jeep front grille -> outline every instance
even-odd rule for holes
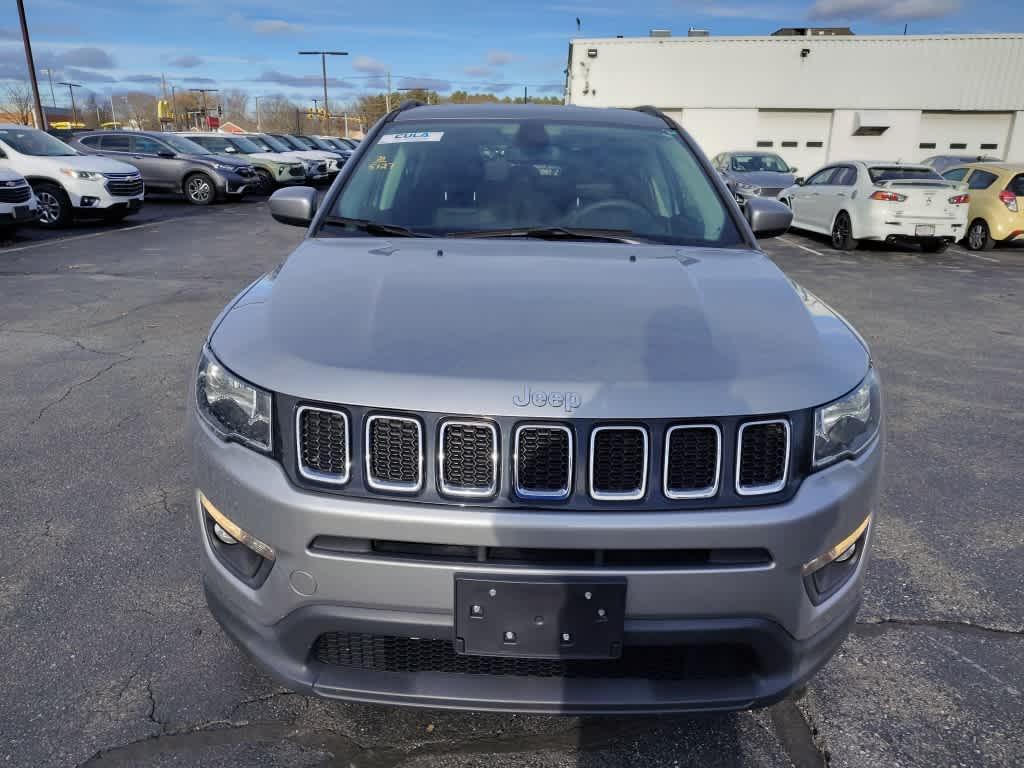
[[[349,430],[347,413],[339,410],[308,406],[300,406],[296,413],[296,427],[298,466],[302,476],[315,481],[341,485],[348,482],[350,465]]]
[[[665,496],[672,499],[707,498],[715,495],[718,489],[721,463],[721,430],[716,424],[680,425],[670,427],[666,432],[663,480]]]
[[[572,486],[573,458],[573,442],[571,430],[562,424],[520,425],[515,432],[514,484],[516,494],[525,499],[563,499],[569,496]]]
[[[454,420],[444,422],[441,428],[438,456],[441,492],[447,495],[466,497],[490,497],[496,493],[498,477],[498,431],[492,423],[480,421],[463,421]]]
[[[648,440],[646,428],[637,426],[603,426],[592,429],[590,444],[590,495],[597,500],[612,500],[625,501],[641,499],[645,494],[648,465]]]
[[[756,495],[774,493],[785,487],[788,473],[790,446],[790,430],[788,421],[780,419],[744,423],[739,429],[736,471],[736,491],[741,495]]]
[[[421,424],[416,418],[394,415],[374,415],[367,418],[366,433],[366,468],[368,485],[375,490],[413,492],[421,489],[423,478],[423,437]]]

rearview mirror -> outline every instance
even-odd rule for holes
[[[755,198],[748,198],[744,207],[744,213],[756,237],[761,238],[769,238],[784,234],[788,229],[791,223],[793,215],[791,209],[780,201],[768,198]]]
[[[313,187],[299,186],[289,188],[279,189],[272,194],[269,200],[270,213],[276,221],[289,225],[305,227],[310,224],[317,208],[317,192]]]

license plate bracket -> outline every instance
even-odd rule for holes
[[[930,224],[919,224],[915,226],[915,236],[934,236],[935,229],[934,225]]]
[[[455,574],[455,649],[458,654],[548,659],[615,659],[621,657],[625,615],[626,579],[483,577]]]

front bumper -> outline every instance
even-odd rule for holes
[[[230,636],[273,676],[295,690],[341,699],[422,706],[533,712],[600,713],[734,709],[771,704],[802,683],[830,658],[847,633],[859,606],[865,559],[839,591],[816,607],[808,597],[799,569],[856,529],[873,507],[881,469],[881,440],[855,461],[845,461],[806,478],[793,500],[776,506],[660,513],[524,512],[331,497],[294,488],[276,461],[216,437],[193,411],[190,421],[195,485],[229,518],[276,550],[276,560],[263,585],[251,589],[217,559],[207,534],[202,536],[203,575],[210,608]],[[453,639],[454,573],[481,575],[624,577],[627,581],[625,647],[736,644],[749,648],[757,660],[756,671],[748,675],[664,680],[551,678],[376,669],[321,663],[310,654],[317,637],[326,632],[364,633],[388,637]],[[617,569],[508,567],[378,558],[371,554],[337,554],[309,548],[316,536],[512,547],[614,547],[644,549],[683,547],[761,547],[771,552],[771,562],[763,565]],[[196,506],[200,530],[206,532],[204,513]]]
[[[137,211],[144,199],[144,191],[136,195],[127,196],[111,195],[105,184],[89,182],[87,187],[85,182],[79,182],[75,184],[64,183],[64,188],[67,193],[72,207],[81,213],[86,214],[91,210],[115,210],[124,206]]]
[[[31,200],[20,204],[3,204],[0,208],[0,226],[9,227],[31,222],[38,219],[41,212],[38,206],[36,199],[32,198]]]

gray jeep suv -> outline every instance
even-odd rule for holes
[[[496,105],[430,106],[406,104],[380,121],[319,206],[315,190],[300,187],[277,191],[269,203],[276,220],[309,227],[305,240],[283,263],[241,292],[216,319],[200,354],[188,419],[206,600],[227,634],[285,686],[324,697],[405,705],[581,714],[746,708],[771,703],[801,684],[837,650],[858,612],[883,450],[880,384],[864,341],[834,310],[779,272],[754,239],[784,232],[791,215],[777,200],[750,199],[743,213],[689,135],[656,111]]]

